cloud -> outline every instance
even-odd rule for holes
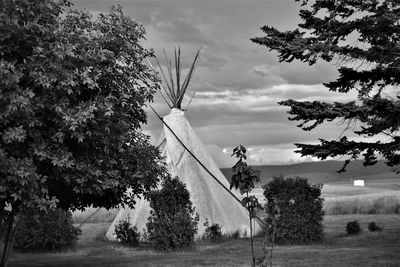
[[[291,84],[315,85],[325,83],[336,80],[338,76],[338,72],[332,64],[324,62],[319,62],[314,65],[310,66],[298,61],[296,61],[289,63],[282,63],[279,75],[286,81]]]
[[[182,20],[174,19],[176,20],[170,20],[167,22],[157,22],[156,26],[163,39],[168,42],[175,43],[180,43],[193,44],[197,45],[212,42],[207,37],[203,35],[201,31],[195,26],[187,23],[184,19]]]
[[[228,58],[225,56],[220,54],[214,55],[205,53],[207,52],[206,48],[204,52],[203,52],[201,57],[200,60],[199,68],[202,69],[213,69],[214,71],[218,71],[223,70],[223,67],[230,62],[229,58]]]
[[[273,164],[271,165],[280,164],[291,164],[301,162],[305,162],[316,161],[318,160],[310,157],[303,157],[299,154],[293,151],[297,148],[292,144],[283,144],[285,145],[273,146],[266,146],[268,145],[260,146],[248,146],[248,165],[260,165]]]
[[[206,149],[210,154],[219,168],[228,168],[233,166],[236,162],[236,160],[229,155],[231,154],[224,153],[222,148],[217,145],[213,144],[209,144],[205,146]]]
[[[294,152],[297,148],[292,144],[284,144],[282,145],[271,145],[251,146],[247,146],[247,164],[252,165],[268,165],[291,164],[302,162],[307,162],[318,161],[318,159],[307,156],[302,158],[300,154]],[[236,163],[237,159],[231,156],[234,147],[228,147],[220,148],[219,146],[212,144],[206,146],[207,150],[220,168],[227,168],[231,167]]]
[[[174,47],[181,46],[184,71],[185,76],[197,50],[201,45],[206,44],[198,67],[193,77],[183,104],[185,109],[192,94],[196,93],[186,114],[191,124],[205,144],[211,144],[208,148],[221,164],[229,164],[230,156],[226,157],[221,151],[227,151],[241,143],[249,148],[251,162],[259,164],[271,162],[284,162],[305,160],[293,153],[295,143],[307,143],[317,141],[319,137],[336,139],[343,129],[343,125],[333,123],[325,124],[310,132],[305,132],[296,127],[296,122],[289,121],[286,107],[279,106],[277,102],[288,99],[300,100],[345,101],[355,99],[355,94],[341,94],[328,91],[321,83],[334,80],[337,76],[336,67],[328,63],[319,63],[312,66],[295,61],[291,63],[279,63],[276,53],[251,42],[250,38],[263,35],[259,28],[264,25],[274,26],[282,30],[295,29],[299,21],[298,12],[299,4],[292,1],[113,1],[112,4],[121,4],[125,13],[144,25],[146,32],[146,39],[141,43],[147,48],[154,48],[156,55],[164,65],[163,48],[171,58]],[[143,126],[144,130],[152,136],[152,143],[157,140],[163,125],[151,110],[147,108],[148,124]],[[78,8],[86,8],[96,13],[107,12],[110,1],[74,0]],[[151,104],[161,116],[168,114],[168,108],[160,96],[156,95],[155,100]]]
[[[194,98],[186,114],[189,121],[205,144],[216,144],[221,147],[234,146],[240,144],[248,146],[275,145],[293,143],[302,143],[316,141],[320,137],[336,139],[346,126],[334,122],[325,124],[310,132],[304,132],[296,126],[297,122],[289,121],[286,107],[279,106],[276,102],[290,98],[301,100],[319,100],[326,101],[339,100],[346,101],[349,96],[327,91],[322,85],[313,85],[315,86],[282,84],[262,89],[252,89],[240,91],[214,91],[198,92]],[[161,122],[151,120],[150,124],[144,127],[149,130],[160,131]],[[155,108],[163,115],[168,114],[168,109],[165,104],[158,103]],[[187,99],[182,107],[186,107]]]
[[[272,76],[270,75],[279,76],[279,67],[275,65],[268,65],[262,64],[264,65],[259,65],[255,66],[252,68],[252,72],[257,75],[263,77]]]

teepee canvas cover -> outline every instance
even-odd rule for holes
[[[247,236],[250,232],[249,227],[248,214],[244,207],[231,196],[196,160],[182,145],[165,125],[159,141],[159,147],[166,159],[171,176],[178,176],[185,183],[190,194],[192,203],[200,217],[197,236],[200,237],[205,233],[205,229],[203,225],[206,219],[211,223],[218,223],[222,228],[223,233],[229,234],[239,231],[241,236]],[[229,188],[229,183],[203,145],[199,138],[190,125],[182,110],[173,108],[170,114],[164,117],[164,121],[174,132],[185,145],[216,178],[227,188]],[[121,220],[125,220],[129,217],[130,222],[134,225],[141,231],[146,228],[147,220],[150,214],[150,210],[149,203],[143,199],[138,199],[135,209],[131,209],[127,208],[120,211],[108,231],[106,237],[111,240],[115,239],[115,223]]]
[[[119,223],[120,221],[124,221],[129,220],[132,226],[136,226],[139,231],[143,234],[143,230],[146,230],[146,226],[147,220],[150,215],[150,206],[148,201],[142,198],[140,199],[138,198],[134,209],[126,208],[121,209],[118,213],[107,231],[105,236],[109,240],[116,240],[115,229],[115,225]]]
[[[209,222],[221,224],[224,233],[232,233],[239,230],[243,236],[249,233],[248,216],[247,212],[244,207],[231,196],[196,160],[179,142],[168,128],[164,127],[161,137],[160,147],[167,160],[169,170],[173,176],[178,176],[185,183],[190,194],[193,205],[200,216],[199,229],[199,235],[203,234],[205,230],[203,224],[206,218]],[[164,117],[164,121],[174,132],[183,143],[214,176],[227,188],[229,188],[229,183],[205,148],[204,146],[184,115],[184,111],[177,109],[172,109],[169,115]]]
[[[174,58],[175,62],[175,74],[172,70],[172,64],[165,54],[168,72],[166,76],[158,60],[157,62],[164,81],[165,86],[161,85],[166,95],[161,94],[171,109],[171,113],[163,118],[164,126],[159,142],[158,147],[166,159],[171,175],[179,177],[185,184],[190,194],[191,200],[200,218],[197,237],[201,237],[205,232],[204,223],[206,219],[211,223],[218,223],[225,234],[239,232],[241,236],[248,236],[250,232],[248,214],[246,209],[225,189],[229,188],[229,183],[203,145],[199,138],[190,125],[181,108],[181,104],[199,58],[200,48],[197,53],[185,79],[181,80],[182,67],[179,50],[175,50]],[[115,240],[115,224],[129,217],[131,224],[136,226],[140,232],[145,230],[147,221],[150,214],[150,205],[144,198],[138,199],[134,210],[127,208],[120,211],[106,234],[107,239]],[[259,229],[258,225],[254,225],[254,234]],[[175,136],[179,137],[179,142]]]

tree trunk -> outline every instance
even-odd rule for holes
[[[0,202],[0,242],[4,241],[3,240],[3,237],[6,231],[6,221],[8,216],[7,215],[8,212],[5,209],[6,207],[4,202]],[[0,251],[2,251],[2,247],[1,249]]]
[[[255,263],[254,248],[253,234],[252,219],[253,216],[252,215],[251,208],[249,207],[247,208],[249,213],[250,228],[250,232],[251,246],[252,263],[251,267],[255,267]],[[246,192],[246,195],[248,199],[248,192]]]
[[[0,267],[7,267],[8,265],[9,257],[13,246],[15,230],[16,228],[14,224],[16,214],[13,210],[8,214],[7,219],[3,219],[2,225],[3,229],[2,228],[3,235],[1,236],[0,237],[2,245]]]
[[[274,217],[274,220],[272,224],[273,226],[272,238],[271,242],[272,241],[270,253],[270,266],[272,267],[273,253],[275,242],[276,226],[276,222]]]
[[[7,267],[8,263],[8,260],[11,248],[12,238],[13,218],[13,217],[10,213],[10,217],[5,225],[7,226],[7,229],[4,236],[3,237],[3,247],[0,264],[0,267]]]
[[[5,241],[5,237],[7,228],[6,226],[7,216],[4,203],[1,203],[0,206],[0,259],[2,258],[3,254],[4,245]]]
[[[255,263],[254,248],[253,234],[252,223],[252,218],[250,214],[250,230],[251,246],[252,262],[252,267],[255,267]]]

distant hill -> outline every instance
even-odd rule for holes
[[[272,165],[254,166],[252,167],[261,171],[261,184],[264,184],[273,177],[281,174],[284,176],[298,176],[308,178],[311,183],[322,183],[343,182],[358,179],[370,180],[387,179],[398,179],[400,183],[400,176],[391,171],[391,169],[381,161],[374,165],[375,166],[364,167],[361,161],[352,161],[347,167],[345,173],[336,173],[345,164],[341,161],[322,161],[318,162],[310,162],[287,165]],[[229,180],[232,174],[231,168],[225,168],[221,170],[228,180]]]

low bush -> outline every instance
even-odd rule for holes
[[[323,204],[323,199],[321,196],[321,191],[322,185],[310,185],[307,179],[298,177],[294,177],[284,178],[281,176],[275,178],[264,186],[264,196],[267,201],[266,210],[267,214],[270,210],[274,210],[273,217],[269,215],[266,222],[268,225],[272,224],[276,225],[275,230],[270,229],[268,233],[271,236],[274,232],[274,241],[277,243],[306,243],[316,241],[320,241],[323,237],[323,227],[322,223],[324,214],[322,210]],[[275,222],[271,222],[272,218],[275,218]],[[268,206],[274,203],[273,208]]]
[[[368,225],[368,227],[369,231],[374,232],[380,232],[382,231],[382,227],[378,226],[375,222],[370,222]]]
[[[31,250],[50,251],[59,250],[71,246],[78,237],[81,232],[79,228],[73,226],[72,217],[71,212],[60,209],[52,209],[47,211],[35,210],[31,210],[24,213],[19,226],[16,231],[14,248],[21,250]]]
[[[213,242],[219,242],[221,241],[223,236],[221,226],[217,223],[212,223],[211,226],[206,218],[204,225],[206,227],[205,232],[204,239]]]
[[[396,204],[393,209],[393,213],[398,214],[400,214],[400,203],[396,203]]]
[[[346,225],[346,230],[347,234],[352,235],[356,235],[360,233],[361,232],[361,228],[359,223],[356,219],[355,221],[349,221]]]
[[[163,251],[172,251],[178,249],[190,248],[194,243],[194,239],[198,229],[197,227],[199,219],[198,214],[195,214],[195,210],[192,205],[189,192],[184,184],[176,177],[174,178],[168,178],[164,180],[161,189],[150,192],[148,196],[150,201],[150,208],[151,206],[150,216],[146,225],[147,229],[146,237],[152,244],[155,249]]]
[[[221,239],[221,241],[224,240],[238,239],[241,238],[241,232],[240,230],[236,230],[236,231],[228,233],[223,233]]]
[[[126,220],[119,221],[115,226],[115,233],[118,240],[123,244],[129,246],[136,246],[139,244],[140,234],[138,231],[137,227],[131,225],[129,215]]]

